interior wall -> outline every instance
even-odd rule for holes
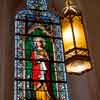
[[[98,93],[96,95],[98,96],[98,100],[100,100],[100,84],[99,86],[100,82],[100,71],[99,73],[100,69],[100,65],[99,61],[100,63],[99,59],[100,53],[99,54],[100,50],[100,46],[99,45],[100,41],[99,37],[100,37],[99,31],[100,27],[100,15],[99,11],[100,7],[100,1],[98,0],[87,0],[89,1],[85,0],[83,1],[81,0],[81,3],[83,7],[83,13],[85,17],[84,17],[87,30],[88,34],[88,37],[90,50],[92,57],[93,64],[94,70],[96,76],[93,77],[96,77],[97,81],[95,82],[97,82],[96,86],[97,84],[97,89]],[[94,88],[96,87],[94,86],[93,86]]]
[[[84,20],[84,22],[87,34],[86,32],[86,35],[88,40],[88,44],[92,60],[93,65],[92,63],[93,70],[90,71],[80,76],[74,75],[68,75],[69,83],[71,87],[71,95],[73,95],[72,98],[72,100],[100,100],[100,85],[99,87],[100,81],[100,74],[99,69],[100,71],[99,55],[100,47],[99,45],[100,41],[99,37],[100,37],[99,31],[100,21],[100,13],[98,13],[100,8],[100,1],[98,0],[76,0],[76,1],[78,5],[78,6],[82,12]],[[88,94],[88,96],[86,95]],[[88,90],[88,93],[87,92]]]
[[[88,32],[88,36],[90,37],[88,37],[90,41],[89,40],[89,44],[91,48],[91,50],[93,57],[94,68],[96,72],[99,84],[100,84],[100,71],[99,73],[100,68],[100,64],[99,61],[100,63],[99,59],[100,53],[99,55],[100,48],[99,44],[100,42],[100,38],[99,40],[100,34],[99,35],[100,25],[100,12],[99,14],[100,6],[100,1],[98,0],[87,0],[89,1],[85,0],[83,1],[81,0],[81,4],[83,5],[84,11],[83,9],[84,14],[85,18],[84,16],[86,23],[87,30]]]
[[[99,11],[100,7],[100,1],[98,0],[77,0],[78,4],[78,5],[81,9],[84,16],[85,26],[86,24],[87,35],[88,37],[90,50],[93,58],[94,68],[93,70],[83,74],[84,75],[79,76],[75,75],[69,75],[68,73],[68,80],[70,89],[69,89],[71,96],[71,100],[100,100],[100,92],[99,88],[100,80],[100,74],[99,69],[100,71],[99,55],[100,47],[99,45],[100,41],[99,37],[100,37],[99,31],[100,21],[100,15]],[[13,100],[13,77],[14,59],[14,18],[16,10],[21,3],[19,2],[22,0],[3,0],[1,1],[0,2],[0,100]],[[56,6],[56,10],[57,9],[59,14],[61,14],[63,2],[64,0],[63,1],[59,0],[54,0],[55,4],[51,5],[50,3],[51,11],[53,6]],[[48,1],[50,2],[54,3],[52,2],[54,1],[50,0]]]

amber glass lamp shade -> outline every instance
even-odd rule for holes
[[[83,73],[83,72],[91,69],[91,62],[89,52],[87,45],[87,43],[85,35],[84,27],[82,17],[80,13],[71,12],[73,13],[69,13],[67,16],[67,14],[63,16],[65,17],[63,17],[61,22],[62,24],[62,33],[64,46],[65,54],[65,59],[66,69],[68,73]]]

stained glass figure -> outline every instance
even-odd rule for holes
[[[46,8],[47,4],[47,2],[45,7],[45,5],[40,7],[41,9],[39,10],[31,9],[27,7],[23,9],[16,14],[15,21],[15,74],[14,79],[15,77],[14,86],[14,100],[69,100],[68,98],[67,81],[65,67],[64,60],[64,56],[63,43],[62,39],[60,23],[59,16],[57,16],[49,11],[43,9]],[[37,1],[38,0],[25,0],[31,5],[31,1],[34,4],[31,6],[35,6],[36,3],[33,2]],[[42,3],[42,0],[39,0],[38,1],[37,4],[41,1]]]

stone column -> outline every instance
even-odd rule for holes
[[[14,9],[15,11],[14,6],[14,0],[1,0],[0,3],[0,100],[13,100],[13,80],[14,78],[13,79],[14,74],[13,76],[14,62]]]

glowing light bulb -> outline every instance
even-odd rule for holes
[[[63,36],[64,40],[69,41],[71,41],[73,39],[72,34],[71,28],[69,27],[63,32]]]

